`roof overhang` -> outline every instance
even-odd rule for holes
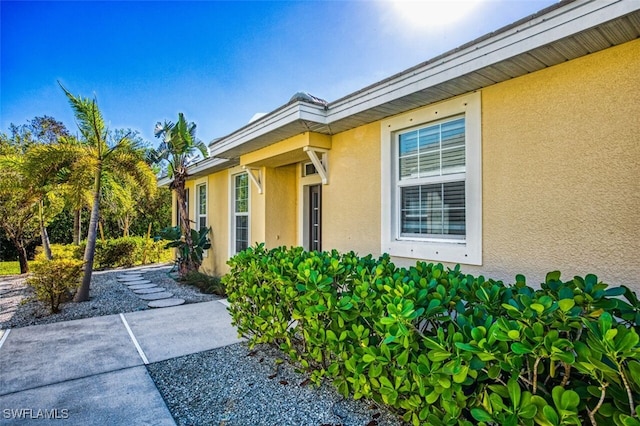
[[[640,36],[640,2],[633,0],[567,0],[559,3],[492,33],[488,34],[460,47],[323,106],[302,101],[291,102],[228,135],[213,142],[209,147],[211,155],[237,161],[239,157],[305,132],[312,132],[331,135],[385,118],[482,88],[636,39]]]
[[[197,178],[238,165],[240,160],[236,159],[227,159],[212,157],[210,156],[188,167],[189,179]],[[158,179],[157,187],[169,187],[173,179],[166,176]]]

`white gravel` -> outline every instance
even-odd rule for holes
[[[15,328],[99,316],[123,313],[149,309],[148,302],[141,299],[123,284],[116,281],[116,276],[126,271],[135,270],[141,271],[144,278],[164,288],[178,298],[184,299],[186,303],[193,303],[217,300],[220,296],[201,293],[197,288],[177,282],[166,273],[171,269],[167,266],[159,268],[155,266],[112,270],[106,271],[93,271],[90,292],[90,301],[79,303],[68,302],[60,305],[60,313],[50,314],[49,308],[44,304],[36,300],[32,288],[25,284],[26,277],[20,276],[0,277],[0,328]]]
[[[303,374],[299,373],[288,363],[276,364],[276,359],[283,356],[277,349],[262,344],[250,351],[244,342],[229,346],[148,365],[148,369],[178,425],[209,425],[232,426],[274,425],[311,426],[394,426],[402,424],[398,417],[368,401],[344,399],[328,381],[317,387],[313,386]]]

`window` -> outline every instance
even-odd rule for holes
[[[463,116],[454,119],[421,127],[396,134],[397,139],[399,172],[396,183],[400,197],[399,210],[400,237],[439,238],[463,241],[466,235],[465,218],[465,120]]]
[[[456,263],[481,264],[481,160],[480,93],[475,93],[397,116],[382,122],[382,250],[395,256]]]
[[[233,247],[235,254],[247,248],[249,240],[249,179],[247,173],[233,175]]]
[[[309,162],[303,164],[303,172],[302,176],[304,177],[318,174],[318,172],[313,164],[314,163]]]
[[[206,184],[201,184],[196,187],[197,198],[198,196],[197,205],[197,213],[196,217],[197,223],[197,229],[199,230],[207,226],[207,189]]]

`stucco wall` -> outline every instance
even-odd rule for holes
[[[230,209],[229,204],[229,176],[227,171],[221,171],[208,176],[208,224],[212,229],[211,242],[212,240],[212,248],[208,251],[208,255],[202,264],[205,272],[216,275],[220,275],[226,273],[228,269],[226,263],[229,257],[229,213]]]
[[[297,242],[296,223],[297,206],[296,177],[296,164],[274,168],[265,168],[265,193],[266,197],[265,204],[265,237],[264,242],[268,248],[278,247],[283,245],[288,246],[295,246]]]
[[[343,251],[353,250],[363,255],[370,253],[379,254],[380,246],[380,123],[373,123],[348,131],[333,136],[332,145],[328,158],[329,167],[329,184],[322,187],[322,228],[323,249],[329,250],[334,248]]]
[[[516,273],[524,273],[532,285],[544,280],[544,272],[559,269],[567,279],[577,274],[595,273],[607,283],[632,285],[640,291],[640,179],[640,40],[484,89],[482,93],[483,133],[483,264],[481,268],[464,267],[470,271],[511,280]]]

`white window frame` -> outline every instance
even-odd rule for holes
[[[208,221],[207,212],[208,208],[207,204],[208,202],[207,183],[196,184],[195,190],[196,188],[196,210],[195,214],[196,220],[196,230],[200,231],[201,227],[201,219],[204,218],[205,222],[204,226],[207,227],[208,225]],[[203,214],[200,210],[200,192],[202,188],[204,188],[205,202],[205,211]]]
[[[297,221],[298,231],[298,245],[305,248],[309,247],[309,242],[310,238],[309,231],[309,200],[308,187],[313,185],[322,184],[322,177],[317,173],[304,176],[305,165],[311,163],[299,163],[298,165],[300,169],[299,176],[303,176],[299,178],[298,195],[298,217]]]
[[[234,172],[230,173],[229,197],[230,211],[230,229],[229,252],[233,255],[237,254],[236,247],[236,217],[241,216],[247,216],[247,246],[251,245],[251,182],[247,171],[242,171],[240,172]],[[236,177],[240,175],[247,175],[247,212],[241,212],[239,213],[235,211],[236,199],[236,187],[235,185]]]
[[[195,227],[198,232],[201,228],[201,218],[205,218],[205,222],[204,226],[208,227],[209,223],[208,218],[208,186],[206,182],[200,183],[196,183],[195,188],[195,198],[196,196],[195,205],[195,219],[196,217]],[[200,189],[204,187],[205,201],[205,212],[203,215],[200,210]],[[204,258],[208,257],[208,249],[203,251],[203,256]]]
[[[381,250],[392,256],[433,261],[478,265],[482,265],[482,167],[481,100],[480,92],[476,92],[434,105],[414,110],[382,121],[381,126]],[[425,126],[462,115],[465,117],[465,157],[466,161],[465,180],[465,215],[466,235],[464,240],[405,236],[400,237],[400,187],[398,173],[398,135],[408,129]],[[444,182],[448,177],[443,177]]]

